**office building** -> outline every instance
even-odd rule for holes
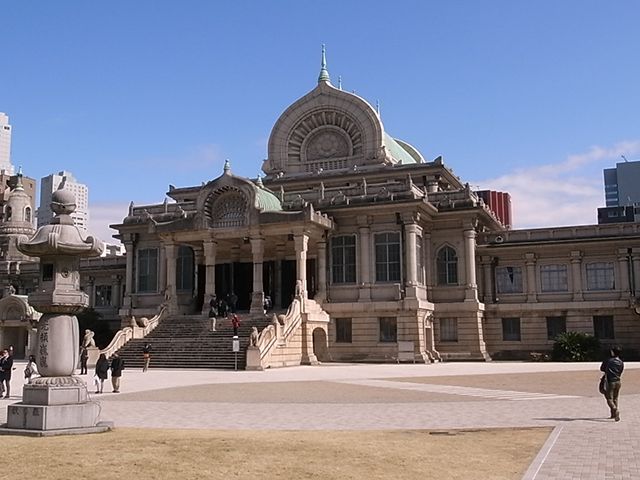
[[[88,188],[86,185],[79,183],[72,173],[65,171],[61,171],[56,174],[52,174],[41,179],[41,184],[40,201],[37,215],[38,223],[38,227],[49,224],[53,217],[53,213],[49,207],[52,195],[62,184],[62,188],[69,190],[75,195],[77,206],[75,212],[71,215],[75,224],[81,231],[86,232],[88,229],[89,213],[88,200]]]

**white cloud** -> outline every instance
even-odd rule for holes
[[[109,228],[109,225],[122,223],[123,219],[127,216],[128,212],[129,204],[122,202],[114,203],[90,203],[89,234],[94,236],[107,243],[115,244],[120,242],[112,237],[117,231]]]
[[[594,146],[584,153],[570,155],[560,163],[538,165],[534,167],[516,170],[496,178],[472,182],[481,188],[509,192],[511,196],[514,228],[528,228],[588,224],[597,224],[597,208],[604,206],[604,191],[602,169],[614,167],[616,163],[621,161],[621,156],[633,157],[640,154],[640,140],[621,142],[609,147]],[[600,169],[594,173],[593,167]]]

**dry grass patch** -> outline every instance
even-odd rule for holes
[[[129,478],[144,480],[172,478],[187,479],[315,479],[332,480],[365,479],[369,480],[442,478],[453,479],[520,479],[548,436],[550,428],[528,428],[432,432],[422,430],[398,431],[220,431],[198,430],[120,429],[104,434],[42,438],[12,437],[3,439],[10,447],[4,449],[3,463],[10,466],[12,478],[27,478],[31,480],[80,478],[95,479]]]

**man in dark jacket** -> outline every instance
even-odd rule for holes
[[[2,350],[0,353],[0,396],[1,398],[3,393],[5,394],[4,398],[8,398],[11,393],[11,372],[13,369],[13,358],[10,354],[8,350]]]
[[[123,359],[119,357],[117,353],[114,353],[111,362],[111,377],[113,389],[113,393],[119,393],[120,381],[121,376],[123,371],[125,367]]]
[[[4,391],[5,394],[4,398],[10,398],[10,391],[11,379],[13,367],[13,358],[9,351],[5,349],[6,350],[2,350],[0,358],[0,392]]]
[[[605,374],[607,383],[606,389],[604,395],[610,410],[610,418],[615,419],[616,422],[620,420],[620,415],[618,407],[618,398],[621,385],[621,377],[624,367],[623,361],[619,358],[621,353],[621,347],[613,347],[610,352],[610,358],[602,363],[600,369]]]

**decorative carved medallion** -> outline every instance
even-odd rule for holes
[[[362,129],[355,119],[342,112],[335,110],[325,110],[309,113],[296,124],[290,133],[287,143],[287,156],[289,162],[306,162],[351,156],[361,154],[363,144]]]
[[[344,133],[333,130],[322,130],[312,135],[307,144],[306,151],[305,160],[310,161],[321,159],[340,157],[347,157],[350,153],[349,144]]]

